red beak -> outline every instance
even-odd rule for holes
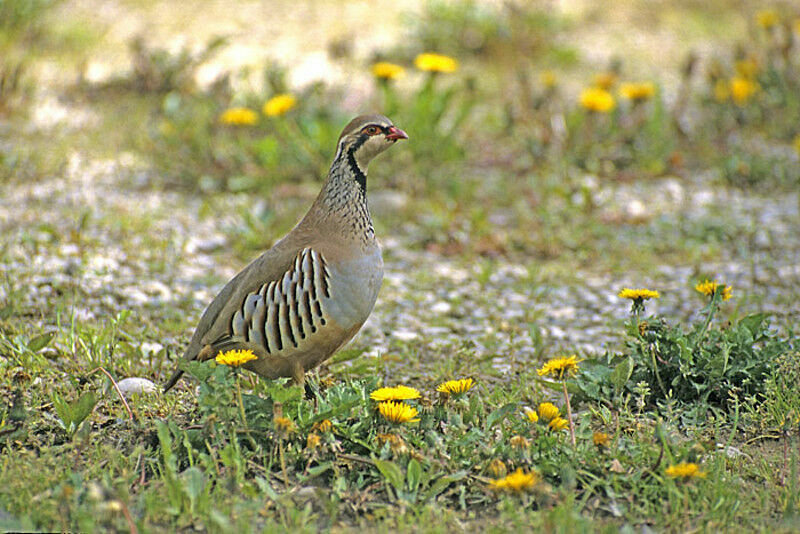
[[[402,130],[394,126],[390,126],[388,135],[386,133],[386,139],[394,141],[401,139],[409,139],[408,135]]]

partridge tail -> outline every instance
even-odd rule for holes
[[[181,377],[183,375],[184,371],[180,369],[176,369],[167,382],[163,385],[163,392],[165,393],[169,391],[177,382]]]
[[[191,361],[198,359],[204,360],[205,351],[200,349],[200,347],[196,347],[194,343],[190,343],[190,344],[183,356],[182,360]],[[184,371],[178,367],[173,373],[169,379],[164,385],[163,390],[164,393],[168,392],[177,382],[181,377],[183,375]]]

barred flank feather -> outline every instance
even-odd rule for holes
[[[276,353],[288,348],[297,348],[302,341],[327,323],[321,298],[330,298],[330,274],[323,256],[310,248],[305,248],[297,256],[291,268],[279,279],[262,285],[258,292],[249,293],[243,301],[241,307],[233,316],[231,322],[231,331],[234,336],[262,346],[268,354]]]

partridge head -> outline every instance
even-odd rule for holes
[[[383,277],[383,262],[367,204],[366,189],[367,166],[373,158],[401,139],[409,139],[406,134],[383,115],[362,115],[352,120],[343,130],[337,143],[334,159],[320,193],[302,220],[284,237],[254,260],[227,283],[205,310],[183,356],[184,360],[207,360],[227,350],[251,350],[258,357],[243,366],[267,378],[290,377],[299,383],[303,382],[304,373],[323,362],[356,334],[372,311]],[[165,385],[165,391],[171,388],[181,376],[183,370],[177,369]]]

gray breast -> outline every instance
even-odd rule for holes
[[[374,251],[360,257],[339,263],[334,267],[329,267],[332,296],[325,304],[330,315],[340,324],[344,326],[360,325],[365,321],[373,309],[383,279],[383,263],[380,249],[376,246]]]

